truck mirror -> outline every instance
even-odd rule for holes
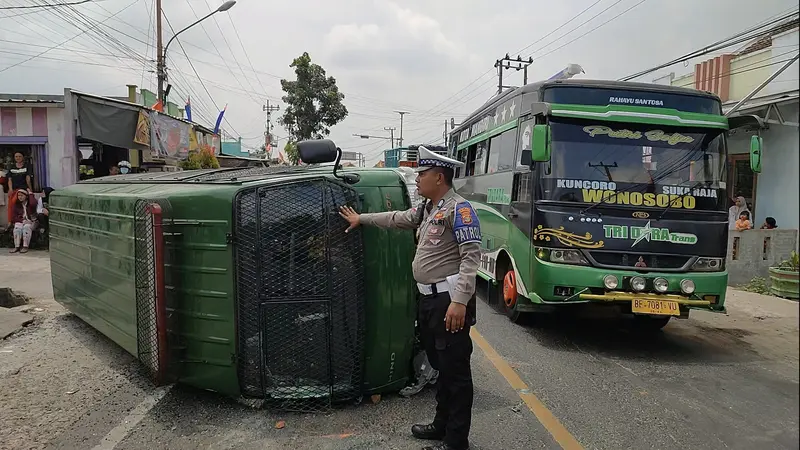
[[[332,140],[328,139],[320,139],[318,140],[310,140],[302,141],[297,143],[297,148],[300,159],[305,163],[310,164],[316,164],[332,162],[336,161],[338,153],[338,149]]]
[[[550,137],[550,129],[549,125],[543,124],[538,124],[533,126],[533,131],[531,141],[532,153],[531,160],[538,162],[545,162],[549,161],[551,156]]]
[[[755,173],[761,173],[761,156],[763,148],[763,140],[759,135],[754,135],[751,137],[750,150],[750,162],[751,170]]]

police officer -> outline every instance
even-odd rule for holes
[[[417,229],[418,242],[412,270],[421,295],[418,312],[418,322],[422,342],[431,365],[439,371],[436,399],[437,403],[435,417],[432,423],[414,425],[411,429],[412,434],[419,439],[442,440],[441,444],[423,448],[427,450],[461,450],[469,448],[468,438],[471,422],[473,390],[470,362],[473,347],[468,329],[476,322],[475,292],[476,274],[480,259],[481,232],[478,217],[471,204],[453,191],[454,168],[464,166],[461,162],[434,153],[420,145],[416,182],[419,195],[429,200],[410,210],[365,214],[359,214],[349,207],[343,206],[340,213],[350,224],[347,231],[361,224],[384,228]]]

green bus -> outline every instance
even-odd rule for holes
[[[712,93],[655,84],[571,79],[533,83],[499,94],[469,116],[450,136],[449,154],[466,165],[457,171],[454,183],[458,193],[470,200],[480,217],[483,237],[483,253],[478,275],[490,282],[490,302],[497,301],[514,323],[527,313],[579,304],[614,305],[635,316],[635,323],[647,329],[661,329],[672,317],[687,318],[691,309],[724,312],[727,272],[725,266],[728,231],[726,178],[728,118],[722,114],[721,100]],[[751,137],[751,167],[759,173],[761,138]]]

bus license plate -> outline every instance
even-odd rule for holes
[[[645,314],[662,315],[679,316],[680,314],[679,304],[675,301],[659,300],[652,300],[634,299],[632,303],[632,312],[636,314]]]

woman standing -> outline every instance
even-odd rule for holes
[[[33,167],[29,164],[25,162],[25,158],[23,153],[18,151],[14,155],[14,161],[7,170],[8,190],[8,222],[11,223],[14,206],[17,200],[16,190],[25,190],[29,193],[33,193]]]

